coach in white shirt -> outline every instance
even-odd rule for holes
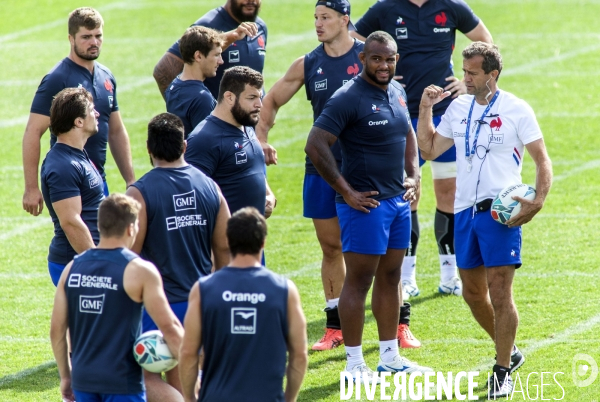
[[[450,147],[456,144],[457,160],[457,187],[454,206],[457,265],[464,285],[463,295],[477,321],[495,342],[497,356],[488,396],[496,398],[510,394],[513,388],[510,374],[524,363],[525,358],[514,345],[518,323],[518,315],[512,294],[512,286],[515,270],[521,266],[521,225],[527,223],[541,210],[552,183],[552,167],[541,132],[532,109],[526,102],[507,92],[498,89],[497,82],[502,69],[502,60],[497,46],[481,42],[473,42],[463,52],[463,72],[468,95],[460,96],[450,104],[436,129],[431,122],[432,106],[451,94],[434,85],[426,88],[421,99],[417,132],[418,143],[423,159],[434,159]],[[506,186],[520,183],[524,148],[528,151],[536,165],[536,198],[531,201],[516,197],[522,204],[521,212],[503,225],[493,220],[489,211],[493,198]]]

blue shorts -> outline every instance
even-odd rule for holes
[[[465,210],[455,214],[455,249],[457,266],[462,269],[471,269],[481,266],[490,267],[515,265],[518,269],[521,265],[521,244],[522,234],[521,227],[509,227],[495,221],[491,216],[489,210],[477,213],[473,217],[473,208]]]
[[[73,390],[77,402],[147,402],[145,390],[137,394],[110,394],[90,393]]]
[[[183,302],[181,302],[170,304],[171,309],[179,320],[182,325],[184,321],[185,315],[187,311],[188,304],[187,300]],[[146,332],[152,330],[158,330],[157,326],[149,315],[144,308],[142,314],[142,332]]]
[[[107,197],[109,196],[109,189],[106,181],[103,181],[103,188],[104,196]]]
[[[433,161],[438,162],[456,162],[456,149],[453,144],[448,150],[443,153],[437,158]],[[433,116],[432,120],[435,127],[439,125],[441,121],[441,115],[437,116]],[[412,126],[416,134],[417,128],[418,118],[411,118]],[[419,166],[423,166],[426,161],[421,158],[420,149],[419,151]]]
[[[353,252],[361,254],[384,255],[388,249],[407,249],[410,241],[411,227],[411,219],[410,204],[401,195],[389,199],[381,200],[379,207],[370,209],[370,213],[365,213],[357,210],[346,204],[340,203],[336,204],[341,231],[342,247],[343,252]]]
[[[307,218],[318,219],[329,219],[337,217],[335,198],[336,194],[335,190],[319,175],[311,174],[305,174],[303,188],[303,202],[304,206],[303,211],[303,216]]]
[[[55,263],[48,261],[48,268],[51,278],[52,281],[55,287],[56,287],[63,272],[66,265]]]

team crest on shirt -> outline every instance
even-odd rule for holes
[[[406,107],[406,103],[402,97],[400,96],[398,96],[398,100],[400,104],[402,107]]]
[[[407,28],[405,27],[399,27],[401,28],[396,28],[395,32],[396,36],[396,39],[407,39],[408,37]]]
[[[257,40],[258,45],[262,48],[266,47],[265,46],[265,42],[264,39],[262,35],[260,35]]]
[[[317,70],[317,74],[322,75],[323,73],[324,75],[323,70],[320,66]]]
[[[104,86],[106,90],[110,93],[113,93],[113,88],[114,88],[112,83],[109,78],[106,78],[105,83],[104,81]]]
[[[502,122],[500,116],[498,116],[498,117],[490,122],[490,127],[496,131],[499,131],[502,125]]]
[[[405,22],[404,22],[402,17],[400,16],[399,15],[396,21],[396,25],[405,25]]]
[[[240,145],[236,140],[234,143],[234,148],[237,149],[242,149],[243,147],[243,145]]]
[[[228,59],[229,63],[239,63],[240,61],[240,54],[239,50],[232,50],[228,52]]]
[[[374,104],[373,103],[371,108],[373,113],[377,113],[381,110],[380,109],[377,105]]]

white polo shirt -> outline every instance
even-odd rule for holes
[[[500,90],[499,96],[483,119],[482,116],[487,106],[474,103],[470,121],[469,149],[472,149],[477,129],[481,124],[477,141],[476,151],[472,158],[472,169],[468,171],[469,162],[466,156],[465,136],[468,118],[474,95],[461,95],[450,104],[436,130],[439,134],[454,140],[456,147],[457,177],[454,210],[456,214],[487,198],[493,198],[506,186],[521,183],[521,174],[525,145],[543,137],[532,108],[523,100],[507,92]],[[481,119],[487,123],[477,123]]]

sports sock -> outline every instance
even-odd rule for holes
[[[453,277],[458,277],[457,273],[456,260],[456,256],[453,254],[449,255],[439,255],[440,267],[440,279],[441,283],[449,281]]]
[[[334,308],[330,308],[328,307],[324,310],[326,314],[326,328],[337,329],[341,329],[341,325],[339,315],[339,311],[337,307],[337,306]]]
[[[407,302],[404,302],[402,306],[400,306],[399,324],[403,324],[410,325],[410,312],[411,304]]]
[[[392,340],[384,341],[379,341],[380,353],[380,358],[384,363],[388,363],[392,362],[395,356],[399,354],[398,351],[398,342],[397,338]]]
[[[416,283],[416,256],[405,256],[403,262],[401,270],[401,281],[408,281],[412,283]]]
[[[338,308],[339,298],[334,298],[336,299],[332,299],[326,300],[326,307],[330,309]]]
[[[434,220],[434,225],[436,240],[439,252],[440,270],[440,278],[441,282],[446,282],[456,275],[457,277],[456,266],[456,261],[454,247],[454,213],[447,213],[436,209]]]
[[[346,355],[347,359],[347,364],[346,366],[347,370],[351,369],[358,365],[365,363],[362,350],[362,345],[354,347],[345,346]]]

